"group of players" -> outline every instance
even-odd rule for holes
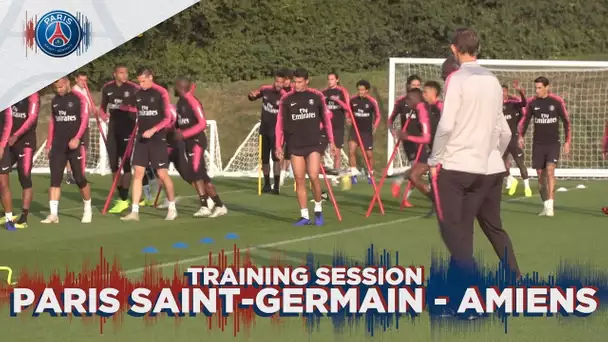
[[[138,70],[136,83],[130,82],[127,67],[120,65],[114,69],[114,79],[103,86],[101,106],[96,108],[88,91],[86,74],[78,73],[75,87],[70,87],[70,80],[65,76],[54,83],[55,96],[51,102],[52,112],[46,146],[51,174],[49,197],[50,214],[41,223],[58,223],[58,207],[64,170],[68,166],[68,180],[79,187],[84,203],[83,223],[92,222],[90,190],[85,174],[86,152],[89,116],[93,114],[108,123],[107,147],[112,173],[117,179],[118,197],[109,213],[120,213],[131,207],[131,212],[120,219],[125,221],[138,220],[139,206],[152,204],[149,181],[157,176],[167,197],[167,221],[177,217],[173,184],[166,169],[172,162],[184,180],[193,186],[200,198],[201,207],[194,217],[216,217],[228,213],[207,173],[204,157],[206,121],[201,103],[193,94],[193,84],[187,78],[179,78],[175,84],[175,94],[179,99],[174,107],[170,102],[168,91],[154,82],[152,70],[145,68]],[[371,84],[364,80],[357,82],[357,95],[352,97],[340,84],[339,76],[335,71],[327,75],[328,87],[320,91],[310,88],[308,71],[283,69],[275,73],[274,83],[251,92],[248,96],[251,101],[262,99],[260,134],[262,141],[263,192],[278,194],[282,180],[291,166],[294,175],[298,200],[301,210],[295,225],[313,224],[307,206],[306,179],[307,175],[313,191],[315,225],[323,225],[322,202],[326,197],[319,180],[322,157],[328,146],[332,150],[335,171],[340,168],[346,126],[350,126],[348,140],[350,175],[355,184],[358,174],[356,148],[364,152],[369,165],[373,165],[373,147],[374,135],[381,118],[378,102],[369,94]],[[549,80],[543,76],[534,80],[537,95],[528,99],[516,80],[513,85],[519,96],[510,96],[508,86],[503,86],[503,112],[512,132],[512,141],[503,158],[509,170],[509,154],[518,167],[525,186],[525,196],[532,196],[523,154],[524,135],[531,121],[535,125],[532,152],[532,166],[538,173],[540,195],[545,205],[540,215],[554,216],[555,168],[560,157],[559,120],[563,123],[565,135],[563,149],[566,154],[570,152],[571,126],[564,101],[549,91]],[[31,175],[33,153],[36,146],[36,127],[40,102],[38,94],[34,94],[5,110],[0,117],[0,193],[5,211],[5,227],[10,230],[26,227],[29,208],[33,197]],[[422,82],[418,76],[414,75],[407,78],[407,94],[397,100],[388,122],[390,127],[400,118],[401,128],[392,131],[394,138],[403,141],[403,152],[412,165],[404,178],[433,202],[434,198],[430,184],[423,183],[422,178],[429,170],[427,163],[442,110],[441,87],[437,81]],[[17,218],[13,214],[8,174],[16,163],[23,192],[22,214]],[[456,61],[449,57],[444,65],[442,78],[448,83],[449,74],[458,68]],[[509,175],[506,184],[510,195],[515,194],[518,183],[517,179]],[[393,183],[393,195],[398,198],[401,192],[400,181]],[[270,183],[270,159],[274,162],[274,183]],[[408,191],[403,204],[410,207]],[[375,176],[370,168],[368,178]],[[143,190],[146,199],[140,202]]]
[[[66,182],[78,185],[84,204],[84,211],[81,222],[90,223],[92,219],[91,192],[85,173],[90,116],[106,121],[109,128],[106,142],[112,172],[117,181],[119,198],[111,209],[110,213],[120,213],[131,207],[131,212],[120,219],[124,221],[138,221],[139,206],[153,203],[147,179],[157,177],[165,193],[168,211],[165,220],[174,220],[177,216],[173,183],[168,174],[168,166],[172,162],[182,178],[194,188],[200,198],[201,208],[195,213],[194,217],[218,217],[226,214],[227,210],[216,191],[207,173],[204,155],[207,142],[205,134],[206,122],[201,102],[193,94],[194,84],[186,78],[178,78],[175,83],[175,94],[178,98],[176,105],[172,105],[167,89],[155,83],[152,71],[145,67],[137,72],[137,83],[130,82],[128,69],[120,64],[114,68],[114,80],[103,85],[101,106],[97,110],[90,95],[85,74],[79,73],[76,77],[76,84],[72,88],[68,77],[63,77],[52,84],[56,95],[51,102],[51,113],[45,151],[49,160],[50,176],[49,203],[50,213],[41,223],[59,223],[58,211],[62,179],[67,165],[69,173]],[[3,220],[7,231],[27,227],[27,219],[33,195],[31,173],[34,151],[36,147],[36,129],[40,104],[40,96],[36,93],[4,110],[0,116],[0,194],[5,212]],[[23,191],[21,216],[13,217],[12,198],[9,183],[9,173],[15,163]],[[147,198],[140,202],[143,189]],[[129,187],[133,195],[129,203]]]
[[[310,179],[313,195],[315,224],[323,225],[322,202],[326,195],[321,189],[319,178],[322,156],[329,145],[334,157],[334,170],[339,168],[345,133],[345,124],[349,126],[348,143],[350,174],[354,184],[359,174],[355,152],[359,148],[364,151],[370,165],[373,165],[373,138],[380,121],[379,103],[369,94],[370,86],[369,82],[362,80],[357,83],[357,95],[350,97],[347,90],[341,86],[338,74],[334,72],[327,74],[328,87],[319,91],[308,87],[308,73],[303,68],[292,73],[284,69],[275,74],[274,84],[261,87],[248,95],[252,101],[262,98],[262,109],[260,131],[262,142],[261,160],[264,178],[263,192],[278,194],[282,179],[291,165],[296,183],[296,190],[301,213],[295,225],[313,224],[307,208],[306,175]],[[534,80],[536,96],[528,98],[517,80],[513,81],[513,87],[519,96],[511,96],[508,85],[503,85],[503,113],[512,133],[512,140],[503,157],[508,171],[510,167],[510,156],[518,167],[524,184],[524,193],[527,198],[532,196],[527,168],[524,162],[524,136],[531,121],[535,125],[532,150],[532,167],[537,171],[540,195],[543,201],[543,209],[539,216],[554,216],[555,169],[559,160],[562,147],[559,132],[559,120],[563,124],[565,139],[563,146],[564,155],[570,153],[571,125],[563,99],[550,92],[549,79],[541,76]],[[439,124],[443,105],[440,96],[442,90],[439,83],[431,80],[425,83],[416,75],[411,75],[406,82],[407,94],[397,100],[388,122],[390,128],[400,118],[401,127],[392,131],[394,138],[403,142],[403,152],[412,166],[403,177],[434,203],[434,197],[430,184],[423,182],[422,178],[430,170],[427,161],[432,151],[434,134]],[[449,74],[458,69],[457,62],[451,57],[444,63],[442,79],[448,83]],[[510,196],[516,193],[519,181],[509,173],[507,180],[507,189]],[[395,198],[401,195],[401,178],[393,183],[392,193]],[[270,183],[270,159],[274,162],[274,185]],[[404,206],[411,207],[408,190],[403,201]],[[435,204],[428,216],[435,214]],[[367,176],[374,177],[372,168]]]

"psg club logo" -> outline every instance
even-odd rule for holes
[[[40,49],[42,52],[51,57],[60,58],[68,56],[75,52],[79,55],[83,52],[87,50],[91,42],[91,24],[86,17],[79,13],[75,15],[62,10],[55,10],[49,12],[38,18],[26,18],[25,33],[24,31],[26,45],[29,49],[34,50]]]

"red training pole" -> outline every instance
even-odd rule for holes
[[[408,179],[407,185],[401,202],[400,205],[400,210],[403,210],[404,206],[404,200],[405,200],[410,189],[412,184],[410,180]],[[417,163],[419,162],[419,160],[421,153],[422,149],[424,146],[424,144],[420,144],[414,163],[412,166]]]
[[[371,201],[366,214],[366,218],[370,216],[376,201],[379,197],[380,192],[383,186],[387,176],[388,170],[391,164],[396,156],[399,147],[401,143],[401,139],[397,139],[397,143],[395,145],[390,158],[383,172],[377,191]],[[408,118],[402,129],[402,132],[405,132],[411,120]]]
[[[367,157],[365,147],[364,149],[363,143],[354,115],[351,111],[347,111],[350,115],[351,121],[357,137],[359,146],[366,164],[367,170],[370,177],[375,194],[374,197],[378,194],[378,201],[380,210],[382,215],[385,215],[384,207],[379,195],[378,190],[375,179],[373,175],[373,170],[369,161]]]
[[[134,144],[135,137],[137,130],[137,124],[135,127],[130,137],[128,142],[127,147],[123,155],[118,171],[115,176],[110,191],[106,200],[102,212],[103,216],[106,214],[118,182],[118,180],[121,176],[121,171],[126,161],[130,157]]]
[[[325,183],[328,190],[328,193],[331,200],[336,213],[337,217],[339,221],[342,221],[342,219],[340,211],[337,202],[333,193],[332,187],[326,173],[324,166],[321,163],[320,167],[322,174],[323,174]]]
[[[85,89],[90,102],[93,108],[93,112],[95,117],[97,126],[103,141],[106,148],[107,150],[107,140],[104,132],[95,106],[90,92],[88,86],[89,85],[85,83]]]

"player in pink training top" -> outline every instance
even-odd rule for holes
[[[534,79],[536,94],[528,103],[523,118],[518,125],[520,147],[524,148],[524,136],[530,122],[534,123],[534,129],[532,151],[532,167],[537,171],[539,186],[539,192],[543,201],[543,209],[538,216],[554,216],[554,200],[556,180],[555,175],[555,169],[559,160],[561,147],[559,128],[559,121],[562,121],[565,139],[563,147],[563,151],[566,155],[570,153],[571,135],[572,131],[571,122],[563,99],[555,94],[550,93],[549,79],[542,76]]]
[[[5,228],[10,231],[17,230],[13,221],[12,204],[12,196],[10,188],[9,177],[11,170],[12,163],[11,162],[11,155],[8,143],[13,124],[12,111],[11,106],[0,113],[0,128],[1,132],[0,143],[0,193],[3,207],[5,211]]]
[[[168,157],[166,128],[170,126],[175,115],[171,105],[169,95],[167,90],[154,82],[153,72],[148,68],[142,68],[137,72],[140,89],[135,96],[135,101],[138,113],[137,123],[138,128],[132,155],[132,163],[134,167],[132,186],[132,212],[120,219],[124,221],[139,221],[139,203],[142,195],[143,181],[148,166],[155,169],[164,188],[168,201],[168,211],[165,220],[173,220],[177,218],[177,211],[175,205],[175,197],[173,183],[168,173],[169,155]]]
[[[332,111],[332,123],[333,133],[335,141],[335,145],[338,150],[334,156],[334,170],[339,170],[341,165],[341,153],[344,143],[344,131],[346,119],[349,114],[350,108],[350,96],[347,90],[341,86],[339,76],[337,72],[330,72],[327,77],[327,81],[328,87],[322,91],[327,101],[327,108]]]
[[[265,85],[249,93],[248,97],[251,102],[261,98],[262,100],[262,106],[260,128],[260,137],[262,141],[262,151],[261,156],[262,168],[264,179],[263,193],[270,193],[279,194],[281,168],[281,164],[274,150],[275,142],[275,136],[274,127],[276,126],[277,114],[279,110],[279,101],[284,93],[284,86],[287,78],[283,71],[276,72],[273,85]],[[270,161],[271,157],[273,161],[274,187],[270,185]]]
[[[34,93],[28,97],[16,103],[12,107],[12,112],[13,122],[11,136],[8,141],[10,149],[11,166],[17,164],[17,170],[19,179],[22,189],[22,211],[20,216],[15,225],[18,228],[26,228],[28,215],[33,196],[31,171],[32,167],[34,151],[36,147],[36,129],[40,103],[38,93]]]
[[[379,107],[377,101],[369,93],[371,86],[369,82],[365,80],[361,80],[357,82],[357,88],[358,94],[350,99],[350,110],[354,117],[355,123],[351,122],[351,119],[347,120],[347,124],[352,125],[349,136],[349,161],[351,168],[352,183],[356,185],[359,172],[357,168],[356,152],[359,144],[359,141],[355,131],[354,125],[356,124],[362,141],[363,147],[372,169],[370,175],[368,175],[368,183],[371,183],[371,177],[373,177],[373,140],[374,134],[380,122],[381,117]]]
[[[123,65],[118,65],[114,68],[113,77],[115,79],[104,84],[101,90],[101,101],[99,113],[102,119],[108,122],[107,144],[109,163],[114,178],[118,172],[121,160],[125,153],[130,139],[135,126],[136,113],[129,110],[130,106],[135,106],[135,94],[139,89],[139,85],[129,81],[129,73],[127,67]],[[115,201],[113,206],[108,212],[116,214],[128,209],[130,204],[129,199],[129,189],[131,182],[131,161],[129,156],[123,164],[122,172],[117,187],[119,199]]]
[[[184,142],[178,148],[184,149],[179,154],[185,158],[180,164],[179,160],[176,165],[182,164],[178,167],[183,179],[192,184],[199,196],[201,207],[194,215],[194,217],[209,217],[213,218],[226,215],[228,211],[216,190],[208,173],[206,166],[204,152],[207,145],[207,139],[205,134],[206,122],[205,116],[202,104],[192,93],[187,90],[191,88],[191,81],[187,78],[181,77],[176,80],[175,88],[176,94],[179,98],[176,107],[178,117],[177,120],[177,129],[174,134],[174,139],[179,142]],[[212,200],[214,205],[211,209],[208,205],[208,197]]]
[[[92,219],[91,194],[90,185],[85,177],[86,157],[86,149],[88,141],[88,121],[89,117],[88,108],[88,98],[76,91],[71,91],[69,79],[64,76],[54,83],[56,95],[51,102],[52,111],[47,140],[46,151],[49,160],[50,176],[49,200],[50,214],[41,222],[45,224],[55,224],[59,222],[58,213],[58,208],[61,191],[62,176],[67,163],[69,162],[73,173],[75,183],[79,188],[84,204],[84,211],[81,222],[90,223]]]
[[[319,178],[322,154],[330,143],[332,153],[335,152],[333,133],[331,123],[331,115],[326,106],[326,101],[322,93],[308,87],[308,72],[304,69],[297,69],[294,74],[295,90],[282,97],[280,101],[279,113],[277,117],[276,130],[276,150],[279,157],[283,159],[283,144],[286,139],[291,149],[291,159],[296,185],[297,197],[300,208],[300,217],[294,225],[301,226],[312,224],[307,207],[306,175],[312,184],[314,200],[315,224],[319,226],[324,224],[322,209],[321,184]]]

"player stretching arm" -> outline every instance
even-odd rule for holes
[[[92,219],[91,196],[90,186],[85,176],[86,156],[86,148],[88,140],[88,130],[89,108],[87,99],[80,92],[70,91],[70,83],[67,77],[62,77],[53,84],[56,94],[51,103],[52,111],[45,151],[48,157],[51,179],[49,193],[49,200],[50,214],[41,222],[45,224],[59,223],[58,208],[61,191],[62,176],[67,163],[69,162],[74,176],[75,183],[79,188],[84,204],[84,211],[81,222],[90,223]]]
[[[128,70],[126,66],[122,65],[117,65],[114,69],[113,76],[114,80],[107,83],[101,89],[102,97],[99,113],[104,121],[109,121],[108,126],[107,145],[110,168],[114,178],[119,170],[120,162],[125,152],[135,125],[135,113],[128,109],[135,105],[134,100],[135,94],[139,89],[138,85],[128,80]],[[123,164],[122,173],[117,186],[119,198],[114,204],[108,213],[118,214],[129,208],[129,187],[131,183],[131,159],[129,154]]]
[[[347,90],[339,85],[339,76],[336,72],[332,72],[327,75],[328,87],[322,91],[327,101],[327,108],[332,111],[332,126],[334,139],[337,150],[336,154],[334,156],[334,163],[333,167],[335,170],[339,170],[341,166],[341,149],[343,148],[345,119],[350,109],[350,96]]]
[[[396,100],[393,109],[388,121],[389,128],[394,128],[394,122],[398,117],[400,120],[402,130],[408,119],[413,113],[413,109],[408,107],[405,100],[405,95]],[[403,141],[402,146],[405,155],[410,163],[415,159],[417,148],[414,144],[408,141]],[[421,80],[419,76],[415,75],[411,75],[407,78],[406,85],[406,92],[412,89],[417,89],[421,88]],[[408,178],[407,174],[402,178],[396,176],[391,187],[393,197],[398,198],[400,197],[401,187],[403,180]],[[408,200],[412,192],[411,189],[406,196],[406,206],[411,206]],[[398,140],[400,136],[396,135],[393,139]]]
[[[8,141],[10,148],[10,165],[17,164],[17,170],[19,179],[22,189],[22,211],[20,216],[15,224],[16,228],[26,228],[28,215],[33,196],[31,172],[34,150],[36,147],[36,129],[40,103],[39,96],[37,92],[14,104],[12,108],[12,114],[13,122],[11,136]]]
[[[11,155],[8,143],[13,124],[12,110],[11,106],[0,113],[0,128],[1,132],[0,143],[0,194],[5,214],[5,228],[10,231],[17,230],[13,221],[12,204],[12,196],[10,188],[9,177],[11,170]]]
[[[194,215],[194,217],[218,217],[227,214],[227,209],[221,200],[207,172],[204,155],[207,139],[205,134],[206,120],[201,102],[191,93],[188,91],[191,87],[191,82],[186,78],[179,78],[176,82],[175,86],[176,94],[179,98],[176,106],[178,118],[177,123],[178,128],[174,135],[176,140],[184,142],[185,153],[179,153],[180,156],[187,156],[187,160],[185,160],[176,164],[180,173],[185,180],[193,185],[199,195],[201,207]],[[207,198],[211,198],[214,204],[213,208],[208,207]]]
[[[300,206],[301,217],[296,221],[295,226],[302,226],[311,224],[307,204],[306,176],[308,176],[312,186],[314,202],[315,222],[317,226],[323,225],[324,221],[322,211],[321,186],[319,176],[322,155],[325,151],[329,142],[333,154],[335,150],[330,114],[326,106],[326,101],[322,93],[308,87],[308,72],[304,69],[297,69],[294,73],[295,89],[281,99],[276,127],[276,150],[279,157],[283,158],[283,139],[287,140],[291,150],[291,162],[296,182],[297,199]]]
[[[544,203],[544,207],[539,216],[554,216],[554,196],[556,180],[555,171],[560,155],[559,119],[563,124],[565,139],[563,150],[564,154],[569,154],[571,141],[571,124],[565,104],[562,98],[550,93],[549,79],[541,76],[534,80],[535,84],[536,94],[528,104],[524,116],[519,125],[519,147],[524,148],[524,136],[531,120],[534,125],[534,130],[532,150],[532,167],[537,171],[540,195]]]
[[[346,123],[352,125],[349,136],[349,160],[351,168],[352,183],[357,184],[357,175],[360,173],[357,168],[356,152],[359,142],[355,131],[354,124],[356,124],[371,168],[369,177],[367,182],[371,184],[371,177],[373,177],[373,136],[380,122],[380,115],[378,103],[369,93],[371,86],[369,82],[365,80],[360,80],[357,84],[358,94],[350,99],[350,109],[355,119],[355,123],[350,122],[350,117]]]
[[[140,89],[135,96],[138,113],[138,129],[133,151],[132,161],[134,172],[132,184],[132,212],[120,219],[124,221],[139,221],[139,203],[142,192],[142,182],[145,175],[146,167],[151,166],[157,170],[158,177],[162,183],[169,201],[168,212],[165,220],[174,220],[177,216],[173,183],[167,172],[169,162],[166,139],[166,128],[172,121],[172,110],[168,93],[166,89],[154,83],[153,72],[147,68],[143,68],[137,73]]]
[[[526,107],[527,103],[526,96],[518,81],[513,81],[514,88],[519,94],[519,98],[515,97],[509,95],[509,90],[507,85],[502,85],[503,93],[503,113],[512,133],[511,141],[503,157],[508,175],[507,184],[508,193],[510,196],[514,195],[517,189],[518,181],[509,172],[510,167],[508,158],[510,154],[520,171],[521,178],[524,180],[525,192],[525,197],[532,197],[532,192],[529,183],[529,179],[527,169],[524,160],[524,151],[519,147],[518,138],[518,131],[517,126],[523,115],[522,111]]]
[[[286,81],[286,75],[281,71],[275,73],[275,77],[273,85],[265,85],[256,90],[252,91],[248,96],[249,100],[252,101],[262,98],[262,108],[260,128],[260,133],[262,141],[262,168],[264,179],[263,193],[270,193],[279,194],[281,167],[280,160],[277,156],[274,150],[275,142],[275,134],[274,129],[276,125],[277,115],[279,108],[279,101],[283,93],[283,87]],[[270,165],[269,163],[271,156],[273,161],[274,184],[274,188],[271,188],[270,179]]]

